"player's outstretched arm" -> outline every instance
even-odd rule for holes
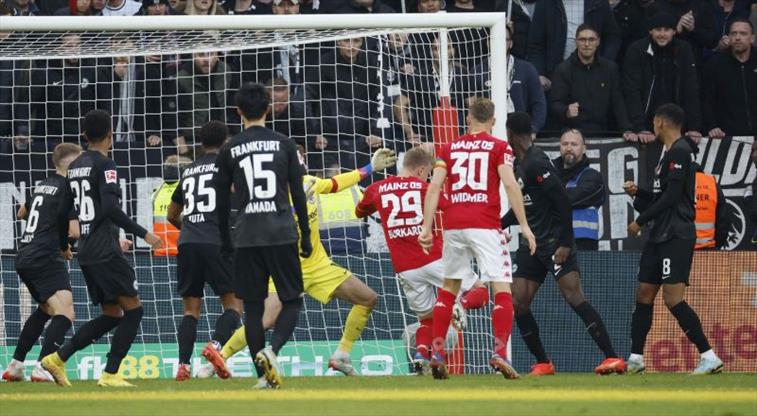
[[[504,186],[512,210],[520,226],[522,235],[528,242],[531,254],[535,254],[536,246],[535,237],[528,224],[525,213],[525,209],[523,203],[523,196],[520,187],[517,182],[512,167],[504,164],[498,166],[498,174]]]
[[[441,190],[447,175],[446,167],[438,166],[434,168],[431,182],[428,187],[423,207],[424,219],[421,233],[418,238],[418,241],[425,251],[431,248],[433,244],[433,229],[434,218],[438,207]]]
[[[353,186],[369,176],[375,171],[380,171],[395,165],[397,159],[394,151],[386,148],[377,149],[369,164],[353,171],[336,175],[332,178],[326,179],[313,178],[313,182],[306,184],[306,196],[309,197],[313,194],[318,194],[335,193]]]

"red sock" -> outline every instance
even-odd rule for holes
[[[478,287],[470,290],[462,297],[461,302],[462,305],[466,310],[482,308],[484,306],[489,302],[489,291],[487,287]]]
[[[441,288],[438,291],[437,302],[433,309],[432,336],[433,341],[432,345],[434,353],[439,352],[444,355],[446,337],[452,316],[452,309],[457,296],[452,293]]]
[[[492,314],[492,323],[495,340],[495,353],[507,359],[507,343],[511,334],[513,318],[513,312],[512,297],[510,293],[504,292],[500,292],[495,295],[495,305]]]
[[[426,359],[430,359],[430,351],[432,340],[432,319],[426,319],[420,321],[420,325],[416,332],[416,352],[422,354]]]

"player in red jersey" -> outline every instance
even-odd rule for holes
[[[476,258],[481,280],[490,282],[495,295],[495,305],[492,311],[492,324],[495,343],[490,365],[509,379],[518,378],[518,374],[512,366],[506,354],[507,343],[512,329],[513,309],[510,285],[512,281],[511,263],[505,236],[500,227],[500,204],[499,183],[504,184],[508,199],[532,253],[536,250],[535,238],[526,220],[522,194],[513,172],[514,155],[508,143],[490,135],[495,122],[493,101],[483,98],[476,98],[471,102],[466,120],[469,128],[469,133],[444,146],[438,156],[424,204],[424,221],[418,241],[425,250],[433,249],[434,236],[432,230],[442,188],[449,175],[450,204],[444,211],[444,238],[443,259],[445,279],[433,310],[432,348],[433,352],[430,364],[435,379],[448,379],[446,363],[445,340],[452,314],[452,308],[464,276],[470,271],[470,259]]]
[[[382,225],[394,268],[399,278],[410,308],[418,316],[419,326],[416,332],[416,352],[413,362],[417,374],[427,373],[431,353],[432,331],[432,313],[436,298],[436,289],[442,287],[444,279],[444,268],[442,262],[442,238],[436,238],[428,254],[418,245],[417,238],[422,229],[423,215],[422,205],[428,186],[427,180],[433,168],[434,158],[430,152],[421,147],[415,147],[404,155],[402,172],[397,176],[392,176],[369,186],[355,211],[356,217],[363,218],[378,211],[382,221]],[[460,300],[466,310],[482,306],[488,302],[488,288],[482,287],[467,293],[473,295]],[[463,288],[468,289],[475,284],[477,277],[471,270],[463,279]],[[440,209],[445,209],[448,201],[442,197]]]

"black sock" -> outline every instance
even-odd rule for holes
[[[651,328],[653,319],[653,304],[646,304],[637,302],[632,315],[631,332],[632,342],[631,353],[641,355],[643,355],[647,336]]]
[[[24,325],[18,340],[16,348],[14,352],[13,358],[21,362],[25,361],[26,356],[34,344],[36,343],[43,331],[46,323],[51,317],[48,315],[39,308],[37,308],[27,319]]]
[[[198,321],[194,316],[188,315],[184,315],[178,330],[177,336],[179,349],[179,364],[189,364],[192,354],[197,335],[197,327]]]
[[[39,356],[39,360],[52,353],[62,346],[66,334],[73,324],[65,315],[55,315],[52,319],[45,332],[44,339]]]
[[[216,321],[215,330],[212,339],[223,345],[226,343],[233,333],[240,325],[240,316],[238,312],[230,309],[225,311]]]
[[[282,302],[282,309],[275,323],[271,340],[271,347],[274,353],[278,354],[280,350],[284,345],[293,335],[303,303],[303,299],[299,297],[294,299]]]
[[[112,339],[110,351],[107,355],[107,363],[104,371],[111,374],[117,374],[122,360],[127,354],[137,334],[143,314],[143,308],[140,306],[124,312],[123,318],[116,329]]]
[[[245,316],[245,335],[253,362],[255,362],[255,357],[257,353],[265,347],[265,335],[262,323],[262,318],[264,311],[264,300],[254,302],[244,302]],[[262,368],[255,364],[255,366],[258,377],[262,377],[264,373]]]
[[[680,327],[691,342],[695,344],[700,354],[711,349],[711,347],[703,331],[700,319],[694,310],[688,305],[686,301],[682,301],[669,309],[670,311],[677,320]]]
[[[538,363],[548,363],[549,361],[542,342],[540,338],[538,325],[530,310],[525,313],[515,316],[516,321],[521,335],[530,352],[534,355]]]
[[[59,356],[63,361],[67,361],[74,353],[97,341],[100,338],[118,325],[122,318],[118,318],[104,315],[98,317],[89,321],[77,330],[71,339],[62,346],[58,351]]]
[[[617,358],[617,355],[613,347],[608,333],[601,317],[596,310],[592,307],[588,301],[584,301],[583,303],[573,308],[576,313],[583,321],[588,332],[602,352],[603,352],[606,358]]]

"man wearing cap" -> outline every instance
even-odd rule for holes
[[[624,63],[623,82],[623,90],[629,117],[641,143],[652,143],[655,138],[651,130],[653,116],[657,108],[664,103],[676,103],[684,109],[686,116],[686,135],[697,141],[701,138],[702,119],[699,94],[699,85],[694,57],[691,46],[687,42],[675,38],[677,21],[674,16],[666,14],[656,14],[647,21],[649,36],[632,43],[628,48]]]

